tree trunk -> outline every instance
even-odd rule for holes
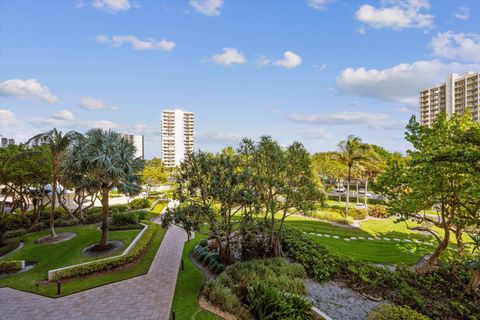
[[[470,280],[468,286],[467,284],[466,292],[470,294],[474,294],[480,287],[480,270],[473,270],[472,272],[471,270],[471,275]]]
[[[345,216],[347,219],[348,215],[349,206],[350,192],[350,188],[351,170],[351,166],[349,166],[348,171],[348,180],[347,185],[346,202]]]
[[[337,186],[338,194],[339,203],[341,202],[341,198],[340,185],[340,178],[338,178],[338,184],[337,182],[338,188]]]
[[[57,187],[56,176],[54,176],[52,188],[52,198],[51,211],[49,221],[50,227],[51,237],[57,237],[54,226],[54,221],[55,209],[56,199]],[[55,169],[56,168],[52,169],[55,170]]]
[[[423,265],[417,267],[416,270],[418,274],[426,274],[432,271],[436,264],[437,260],[448,246],[450,237],[450,231],[448,227],[444,227],[444,237],[434,252]]]
[[[104,185],[102,185],[102,201],[101,199],[103,215],[102,224],[102,232],[100,244],[101,247],[105,247],[108,245],[108,241],[109,219],[109,190],[108,186]]]
[[[234,263],[234,260],[232,254],[230,244],[228,236],[226,240],[225,246],[222,246],[221,240],[217,240],[219,244],[219,260],[225,265],[230,265]]]
[[[364,203],[365,207],[366,214],[368,217],[368,195],[367,197],[368,189],[368,178],[366,178],[365,185]]]
[[[359,183],[357,178],[356,183],[356,202],[358,205],[359,201]]]
[[[457,250],[459,254],[463,254],[464,252],[464,243],[462,237],[462,228],[458,227],[457,227],[455,231],[455,235],[457,244]]]

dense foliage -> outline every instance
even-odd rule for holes
[[[22,261],[13,260],[11,261],[0,261],[0,275],[3,274],[16,272],[22,269]]]
[[[374,309],[370,312],[368,316],[368,320],[429,320],[430,318],[424,315],[419,313],[407,306],[399,306],[391,304],[380,304]]]

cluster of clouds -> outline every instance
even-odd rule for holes
[[[106,44],[117,48],[121,47],[125,44],[129,44],[135,50],[153,50],[170,51],[174,49],[176,45],[175,42],[166,40],[164,39],[158,40],[150,38],[142,40],[132,35],[115,35],[111,37],[104,35],[98,35],[96,38],[97,43]]]
[[[262,55],[255,61],[256,65],[260,67],[270,65],[282,67],[286,69],[292,69],[302,64],[302,60],[301,56],[292,51],[288,50],[283,53],[283,58],[273,59],[268,59]],[[204,60],[205,61],[213,62],[213,63],[225,66],[229,66],[237,64],[243,64],[247,63],[247,59],[246,59],[244,54],[239,51],[235,48],[228,47],[230,48],[223,48],[221,53],[216,54]]]

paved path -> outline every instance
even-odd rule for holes
[[[114,283],[56,299],[41,296],[8,288],[0,288],[0,319],[4,320],[65,319],[105,320],[138,319],[152,319],[159,320],[168,319],[172,302],[184,244],[187,237],[183,230],[175,226],[170,226],[164,238],[153,262],[147,274],[142,276]]]

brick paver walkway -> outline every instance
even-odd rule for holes
[[[87,320],[100,319],[116,320],[125,319],[154,319],[159,320],[168,319],[172,302],[184,244],[186,240],[186,233],[181,229],[172,225],[168,230],[149,270],[146,275],[114,283],[56,299],[41,296],[8,288],[0,288],[0,319],[5,320],[64,319],[83,319]]]

